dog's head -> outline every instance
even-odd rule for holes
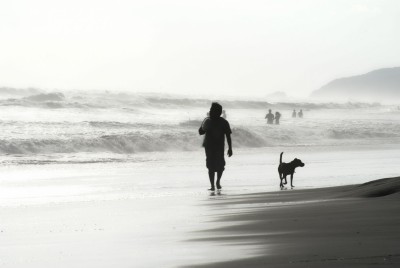
[[[293,163],[295,167],[303,167],[306,165],[299,159],[295,158],[292,162]]]

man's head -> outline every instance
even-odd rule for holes
[[[273,112],[271,111],[273,110],[269,109],[269,113]]]
[[[221,116],[222,112],[222,107],[219,103],[215,102],[213,102],[210,109],[210,117],[213,118],[217,118]]]

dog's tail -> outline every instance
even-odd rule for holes
[[[282,158],[283,152],[281,152],[280,157],[280,165],[282,162]]]

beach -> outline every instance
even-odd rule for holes
[[[0,145],[0,268],[293,268],[380,267],[400,268],[400,34],[400,2],[395,0],[305,1],[281,0],[262,1],[226,0],[198,1],[93,1],[14,0],[0,3]]]
[[[395,193],[386,197],[366,198],[351,193],[339,198],[337,191],[382,178],[398,177],[400,173],[400,119],[397,107],[374,104],[348,103],[344,104],[278,103],[270,106],[282,114],[280,125],[267,125],[264,118],[267,102],[228,99],[222,103],[232,129],[233,157],[225,157],[226,167],[222,179],[222,191],[210,192],[204,151],[198,129],[209,108],[210,100],[148,95],[71,92],[56,92],[0,99],[1,120],[0,149],[0,267],[150,267],[180,267],[226,265],[232,260],[239,268],[244,259],[257,268],[257,262],[286,266],[290,261],[296,265],[306,265],[319,261],[329,265],[336,258],[373,258],[380,255],[395,262],[395,241],[398,237]],[[299,157],[306,165],[296,169],[292,188],[280,189],[277,169],[281,151],[285,163]],[[290,118],[293,106],[304,110],[304,118]],[[388,236],[372,248],[367,241]],[[335,226],[342,226],[346,233],[335,233]],[[367,226],[385,226],[384,230]],[[358,236],[363,246],[357,247]],[[346,249],[347,254],[341,254],[340,249]]]
[[[228,200],[222,200],[211,205],[225,212],[218,220],[228,226],[203,231],[205,237],[198,241],[213,241],[221,243],[242,244],[248,244],[258,247],[258,255],[253,257],[233,257],[230,261],[190,267],[398,267],[400,263],[399,241],[400,237],[399,227],[400,221],[400,177],[382,179],[359,185],[323,188],[310,190],[288,191],[243,195],[239,195]]]
[[[203,151],[151,153],[139,155],[127,162],[73,163],[64,164],[1,166],[0,217],[0,263],[1,267],[187,267],[202,265],[212,267],[260,267],[267,263],[279,268],[291,265],[302,267],[327,265],[333,267],[350,263],[374,264],[386,259],[385,263],[395,267],[397,262],[399,210],[398,193],[376,198],[362,196],[355,185],[374,180],[378,174],[387,177],[400,173],[398,162],[399,150],[394,146],[360,147],[347,148],[285,148],[284,160],[294,157],[294,150],[307,165],[296,171],[293,189],[280,190],[276,171],[280,148],[236,149],[232,158],[227,158],[227,169],[222,181],[223,189],[219,192],[209,192]],[[393,184],[387,189],[398,189],[398,184]],[[357,157],[358,163],[350,162]]]

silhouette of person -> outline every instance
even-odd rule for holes
[[[267,124],[273,124],[274,118],[274,114],[273,116],[272,112],[270,108],[268,114],[267,113],[265,117],[267,120]]]
[[[294,109],[292,113],[292,118],[296,118],[296,110]]]
[[[225,144],[225,135],[226,137],[229,148],[227,153],[230,158],[233,154],[232,149],[231,134],[232,132],[228,121],[221,117],[222,111],[222,106],[218,103],[214,102],[211,106],[210,111],[210,117],[205,118],[203,122],[198,131],[200,135],[205,135],[203,143],[203,147],[205,148],[206,160],[206,165],[208,169],[209,178],[211,186],[209,190],[214,191],[215,189],[214,183],[215,173],[217,173],[217,179],[216,186],[218,190],[222,188],[220,183],[223,172],[225,168],[224,150]]]
[[[275,115],[275,124],[280,124],[279,119],[280,121],[281,114],[278,112],[276,112]]]
[[[303,118],[303,112],[301,108],[298,114],[298,116],[299,118]]]

